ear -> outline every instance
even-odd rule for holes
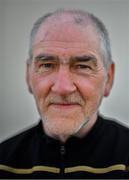
[[[32,95],[32,90],[30,80],[30,68],[31,64],[28,59],[26,62],[26,81],[28,88],[29,91]]]
[[[112,87],[114,79],[115,65],[113,62],[108,68],[107,73],[107,79],[104,92],[104,96],[107,97],[110,93],[110,91]]]

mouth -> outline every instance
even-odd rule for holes
[[[81,106],[77,103],[53,103],[49,105],[57,109],[69,109],[74,108],[78,106]]]

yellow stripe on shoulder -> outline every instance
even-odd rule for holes
[[[17,174],[30,174],[37,171],[42,171],[54,173],[60,173],[60,169],[55,167],[43,166],[34,166],[31,168],[25,169],[19,168],[15,168],[13,167],[0,164],[0,170],[6,171]]]
[[[125,171],[127,170],[125,165],[121,164],[116,164],[118,165],[114,165],[104,168],[95,168],[88,166],[77,166],[66,168],[65,169],[65,173],[70,173],[79,171],[83,171],[91,173],[98,174],[108,173],[108,172],[120,170]]]

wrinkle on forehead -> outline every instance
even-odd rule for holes
[[[93,54],[97,54],[95,55],[100,56],[100,53],[98,47],[97,49],[94,43],[88,44],[84,42],[68,42],[52,41],[42,41],[34,45],[32,51],[34,56],[38,54],[47,53],[51,54],[55,54],[56,53],[65,55],[66,54],[70,55],[71,54],[83,54],[81,55],[90,54],[88,55]]]
[[[68,57],[68,60],[70,56],[85,56],[83,55],[93,56],[97,58],[98,60],[100,57],[99,51],[95,48],[90,48],[90,46],[86,46],[88,45],[86,43],[74,42],[75,43],[71,42],[72,43],[53,41],[46,41],[44,42],[40,42],[36,44],[35,45],[33,48],[33,53],[34,57],[39,56],[37,55],[47,54],[51,56],[52,54],[52,56],[57,55],[61,57],[65,57],[67,59]]]
[[[35,43],[33,47],[36,49],[41,48],[48,48],[46,47],[51,48],[52,47],[53,49],[53,47],[65,49],[72,48],[77,48],[84,49],[84,51],[87,47],[87,44],[84,42],[73,42],[59,41],[42,41],[44,40],[40,41],[40,42],[36,44]]]
[[[95,51],[99,49],[96,49],[95,44],[91,44],[91,45],[84,42],[70,42],[54,41],[40,41],[39,43],[35,44],[34,43],[33,50],[42,49],[42,50],[47,49],[60,49],[64,50],[62,49],[66,50],[71,49],[76,50],[76,49],[78,50],[89,51],[87,50],[91,51],[89,50]]]

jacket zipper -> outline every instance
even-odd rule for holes
[[[63,145],[61,145],[60,148],[61,162],[61,171],[60,171],[62,178],[64,175],[64,158],[66,151],[65,146]]]

